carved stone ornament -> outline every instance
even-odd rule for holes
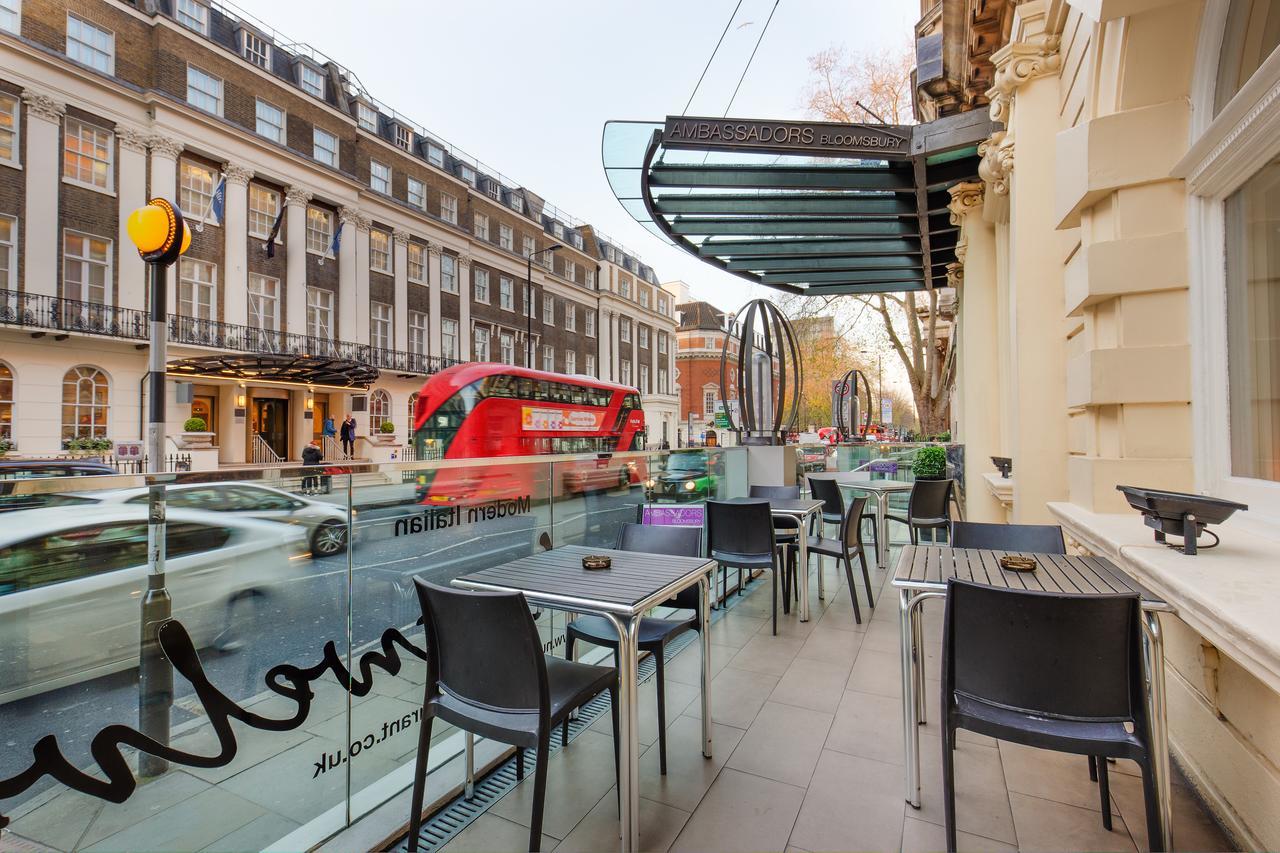
[[[442,248],[440,244],[433,242],[428,242],[427,249],[429,257],[433,259],[438,259],[442,252]]]
[[[990,115],[993,121],[1007,123],[1010,118],[1013,95],[1017,88],[1032,79],[1058,72],[1062,66],[1059,52],[1060,40],[1058,36],[1045,34],[1027,42],[1013,42],[994,52],[991,57],[996,69],[992,88],[986,92],[990,102]]]
[[[151,135],[149,143],[152,153],[172,159],[177,159],[184,149],[184,145],[176,140],[162,135]]]
[[[149,147],[150,135],[141,130],[125,126],[117,125],[116,134],[122,149],[146,153]]]
[[[950,224],[958,226],[962,225],[965,215],[981,207],[983,203],[984,191],[984,185],[979,182],[965,181],[952,186],[948,191],[951,196],[951,200],[948,205],[950,213]]]
[[[247,186],[254,174],[252,170],[236,164],[228,163],[223,164],[223,174],[229,184],[241,186]]]
[[[1014,141],[1004,130],[993,133],[990,139],[980,145],[978,151],[982,158],[979,164],[979,175],[988,185],[995,195],[1008,196],[1010,177],[1014,167]]]
[[[394,242],[398,245],[404,246],[408,244],[410,237],[409,232],[399,229],[394,229],[392,234]]]
[[[959,289],[963,284],[964,272],[962,264],[953,262],[946,265],[946,275],[947,287]]]
[[[461,266],[469,266],[472,262],[472,256],[467,253],[460,253],[457,257],[457,263]]]
[[[58,122],[65,111],[65,104],[48,95],[30,90],[24,90],[21,95],[23,102],[27,105],[28,113],[53,122]]]
[[[365,215],[355,208],[343,207],[339,209],[339,216],[342,223],[350,225],[360,231],[366,231],[370,230],[372,223],[371,218]]]
[[[285,202],[287,206],[305,206],[310,203],[313,197],[313,193],[304,188],[296,186],[290,186],[286,188],[285,197]]]

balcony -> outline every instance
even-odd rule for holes
[[[170,314],[167,323],[168,342],[172,344],[251,354],[324,356],[352,361],[364,366],[401,374],[423,376],[435,373],[458,362],[452,359],[405,351],[381,348],[359,343],[269,330]],[[146,311],[8,290],[0,290],[0,326],[24,328],[61,337],[73,334],[100,336],[139,342],[149,340],[149,319]]]

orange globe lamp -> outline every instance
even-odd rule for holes
[[[146,205],[132,212],[126,222],[127,233],[146,263],[168,267],[189,248],[191,238],[180,210],[165,199],[153,198]]]

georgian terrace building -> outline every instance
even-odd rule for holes
[[[205,417],[222,465],[296,457],[329,415],[337,421],[353,411],[362,437],[391,421],[396,444],[359,444],[357,456],[390,456],[408,436],[413,397],[428,374],[460,360],[493,360],[553,370],[641,383],[656,424],[674,369],[660,361],[674,331],[670,308],[655,299],[652,271],[606,238],[372,98],[349,70],[255,21],[203,0],[72,0],[66,3],[0,0],[0,431],[24,455],[52,454],[71,438],[140,439],[147,336],[144,266],[123,230],[127,215],[154,195],[174,199],[194,228],[191,249],[169,272],[169,370],[191,386],[171,382],[168,432],[176,441],[189,415]],[[225,206],[219,219],[212,201],[225,178]],[[531,295],[526,290],[526,255],[535,254]]]

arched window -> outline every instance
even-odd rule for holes
[[[14,374],[11,368],[4,362],[0,362],[0,440],[12,441],[12,427],[14,420]]]
[[[109,407],[109,384],[106,374],[96,367],[88,366],[77,366],[67,372],[63,379],[62,439],[83,438],[106,438]]]
[[[407,414],[408,414],[407,423],[407,427],[409,443],[412,443],[412,436],[414,428],[416,407],[419,397],[419,392],[413,392],[408,399]]]
[[[385,390],[379,389],[372,393],[369,400],[370,434],[375,435],[379,433],[383,422],[392,421],[392,409],[390,395]]]

